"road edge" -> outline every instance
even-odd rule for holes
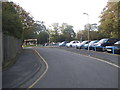
[[[39,76],[40,77],[36,80],[30,85],[29,85],[27,90],[28,90],[33,87],[34,87],[34,85],[38,83],[46,73],[48,70],[48,63],[46,61],[40,54],[37,50],[34,50],[40,58],[41,60],[42,58],[42,60],[45,64],[46,69],[45,70],[42,74],[43,75]]]
[[[114,63],[110,62],[109,61],[98,58],[95,57],[90,55],[85,55],[83,54],[70,51],[71,50],[61,49],[69,52],[70,52],[74,54],[75,54],[87,57],[95,59],[98,61],[111,65],[115,67],[120,68],[120,66]]]

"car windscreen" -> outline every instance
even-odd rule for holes
[[[89,41],[84,41],[80,44],[84,44]]]
[[[97,42],[99,43],[105,43],[109,40],[107,39],[101,39],[101,40]]]
[[[98,41],[92,41],[88,44],[96,43]]]
[[[120,44],[120,41],[118,41],[114,44]]]

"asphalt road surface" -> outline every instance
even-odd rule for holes
[[[43,76],[41,80],[37,82],[37,84],[32,88],[118,88],[118,68],[111,65],[107,64],[103,62],[98,61],[98,60],[81,55],[77,54],[67,51],[57,48],[40,48],[36,49],[46,61],[48,64],[48,69],[47,73]]]

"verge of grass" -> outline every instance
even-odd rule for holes
[[[27,46],[23,45],[22,47],[35,47],[37,45],[25,45]]]

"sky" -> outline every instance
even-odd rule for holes
[[[89,23],[91,24],[98,23],[100,19],[99,17],[103,9],[106,5],[108,1],[109,0],[10,0],[8,1],[12,1],[18,4],[22,7],[28,12],[30,12],[34,19],[40,21],[44,21],[47,27],[53,23],[60,23],[58,24],[66,23],[73,26],[75,31],[83,30],[84,29],[84,25],[88,23],[88,16],[82,13],[88,13],[89,17]]]

